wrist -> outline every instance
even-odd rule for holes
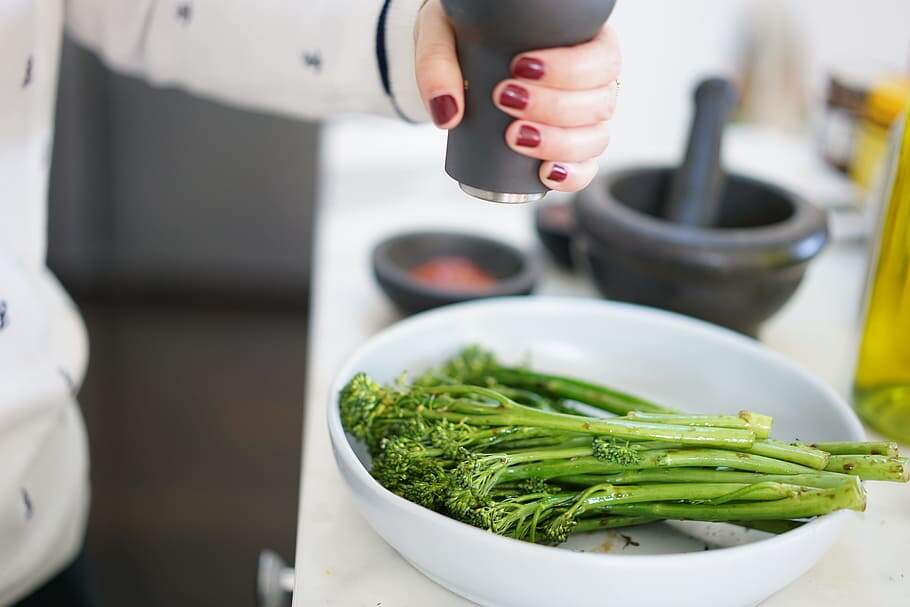
[[[408,121],[421,122],[428,120],[428,116],[417,86],[415,63],[415,43],[419,12],[429,0],[387,0],[384,32],[380,32],[385,50],[388,93],[399,114]]]

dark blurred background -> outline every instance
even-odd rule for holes
[[[90,438],[93,498],[87,545],[100,606],[253,605],[258,550],[269,547],[292,560],[294,546],[307,329],[307,305],[318,135],[315,125],[236,110],[108,72],[94,56],[68,43],[64,47],[50,195],[49,264],[78,303],[86,319],[92,345],[88,374],[80,395]]]

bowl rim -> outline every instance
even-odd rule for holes
[[[537,264],[531,255],[527,254],[512,244],[486,236],[457,230],[430,229],[401,232],[384,238],[373,247],[371,257],[373,270],[379,280],[391,283],[395,288],[408,291],[418,296],[445,302],[460,302],[465,300],[506,296],[529,292],[536,283],[538,276]],[[416,280],[401,266],[390,259],[388,252],[391,247],[405,241],[419,237],[452,237],[465,241],[472,241],[495,247],[519,263],[519,271],[502,278],[497,278],[494,284],[488,289],[483,291],[446,289],[433,287]]]
[[[408,514],[439,525],[453,533],[465,533],[479,543],[493,542],[519,549],[529,550],[542,557],[554,555],[552,546],[532,543],[496,534],[450,518],[409,501],[388,490],[372,477],[356,455],[341,424],[338,397],[341,389],[355,372],[355,363],[369,351],[379,347],[406,332],[417,330],[437,317],[457,313],[470,308],[519,306],[530,307],[574,306],[582,308],[612,309],[614,313],[642,317],[661,324],[675,325],[684,330],[704,335],[737,348],[749,350],[776,366],[798,375],[821,393],[844,420],[853,440],[865,440],[865,431],[852,409],[835,390],[808,372],[800,365],[757,341],[726,328],[669,311],[634,304],[583,298],[539,296],[533,297],[508,297],[465,302],[420,313],[389,326],[374,335],[352,353],[335,376],[327,401],[327,423],[332,445],[340,467],[344,464],[360,483],[382,499]],[[815,519],[796,529],[743,545],[694,552],[648,555],[599,553],[562,550],[560,558],[571,559],[580,564],[592,564],[598,562],[673,565],[682,560],[707,564],[726,557],[747,557],[760,551],[794,544],[822,532],[839,533],[851,515],[851,511],[842,510]]]
[[[726,172],[726,179],[749,183],[770,190],[793,205],[793,214],[786,220],[773,224],[748,228],[691,227],[676,225],[612,201],[612,188],[621,180],[638,175],[672,173],[676,167],[660,164],[622,167],[599,176],[592,185],[574,198],[578,229],[597,242],[609,243],[620,241],[631,250],[658,259],[676,259],[682,253],[702,265],[733,269],[766,268],[772,259],[774,267],[796,265],[808,262],[821,252],[830,239],[828,214],[825,210],[809,202],[802,196],[781,186],[738,172]]]

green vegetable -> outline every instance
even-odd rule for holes
[[[673,410],[630,394],[573,378],[538,373],[524,367],[509,367],[500,364],[493,354],[476,346],[467,348],[440,367],[430,371],[417,381],[422,384],[453,383],[479,385],[501,384],[513,388],[529,390],[551,399],[574,400],[619,415],[633,411],[644,412],[672,412]]]
[[[842,509],[861,511],[865,509],[865,493],[858,479],[854,482],[844,483],[836,488],[809,491],[771,501],[732,503],[717,505],[712,504],[658,503],[636,504],[622,504],[606,507],[613,514],[632,516],[648,516],[671,519],[708,521],[773,520],[818,516]]]
[[[826,468],[829,471],[854,475],[866,480],[876,480],[906,482],[910,479],[910,465],[907,458],[876,455],[832,455]]]
[[[792,474],[771,474],[702,468],[674,468],[672,469],[649,469],[631,470],[613,474],[603,475],[590,474],[562,476],[557,479],[559,483],[571,486],[588,486],[601,483],[609,483],[617,485],[656,483],[747,483],[776,482],[793,484],[806,487],[823,488],[833,488],[843,483],[843,475],[823,472]]]
[[[627,414],[627,418],[660,423],[671,423],[707,427],[736,428],[750,429],[758,439],[764,439],[769,436],[772,423],[771,417],[748,411],[742,411],[737,415],[710,415],[659,413],[652,413],[637,411],[631,411]]]
[[[680,413],[629,394],[577,379],[501,365],[492,354],[473,346],[410,385],[402,380],[385,387],[361,373],[352,378],[340,394],[340,413],[345,430],[366,444],[373,458],[372,475],[386,488],[415,503],[492,532],[532,542],[559,544],[571,534],[673,519],[727,522],[781,534],[802,524],[805,519],[841,509],[863,510],[866,498],[859,478],[907,482],[910,466],[892,443],[787,443],[770,438],[772,418],[752,411],[723,415]],[[598,408],[614,416],[593,417],[580,414],[579,403]]]
[[[832,455],[883,455],[895,457],[900,455],[897,443],[888,441],[889,442],[829,442],[815,443],[808,446],[828,453]],[[799,443],[790,443],[793,445],[799,445]]]

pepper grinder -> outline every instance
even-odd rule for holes
[[[510,149],[504,139],[505,130],[514,119],[495,107],[491,93],[499,82],[509,77],[511,61],[518,54],[536,49],[576,45],[591,40],[601,28],[611,13],[616,0],[441,0],[455,32],[458,56],[465,82],[465,100],[464,117],[457,127],[449,131],[446,158],[446,171],[467,194],[488,201],[503,203],[525,203],[543,198],[549,190],[539,179],[541,161],[518,154]]]

